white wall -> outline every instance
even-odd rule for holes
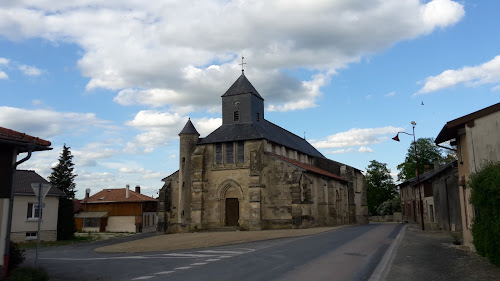
[[[107,223],[106,231],[111,232],[136,232],[135,220],[135,216],[111,216],[109,217],[108,218],[108,225]]]
[[[27,213],[28,203],[37,203],[38,201],[35,196],[22,196],[16,195],[14,199],[13,215],[11,232],[28,232],[37,231],[38,225],[38,220],[27,220]],[[44,200],[45,206],[43,210],[43,215],[41,225],[41,231],[52,230],[57,230],[58,208],[59,201],[59,197],[46,196]]]
[[[469,166],[472,173],[480,170],[484,164],[490,161],[500,161],[500,111],[474,120],[474,126],[470,127],[465,125],[468,151]]]

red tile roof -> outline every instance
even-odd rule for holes
[[[50,146],[51,142],[35,137],[6,128],[0,127],[0,140],[4,140],[23,143],[29,143],[38,145],[43,146]]]
[[[125,187],[120,189],[105,189],[91,196],[87,199],[87,203],[120,202],[135,202],[154,201],[158,201],[158,200],[148,196],[129,190],[129,198],[125,198],[126,196],[126,191]]]
[[[334,174],[321,169],[312,165],[306,164],[293,159],[288,158],[272,153],[267,153],[277,158],[294,165],[307,171],[310,172],[329,177],[335,179],[339,181],[347,182],[347,180],[341,177]]]

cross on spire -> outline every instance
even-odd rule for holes
[[[242,67],[242,75],[244,72],[244,64],[247,64],[245,63],[244,62],[244,56],[242,56],[241,60],[242,58],[242,63],[238,65],[241,65]]]

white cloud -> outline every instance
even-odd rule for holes
[[[42,72],[41,70],[33,66],[23,65],[21,65],[17,68],[21,71],[26,75],[29,76],[40,76]]]
[[[387,127],[362,129],[354,128],[347,131],[328,136],[326,140],[317,141],[315,140],[310,140],[311,144],[317,148],[342,148],[349,147],[362,146],[359,150],[361,152],[374,152],[369,148],[363,146],[374,144],[380,143],[387,140],[390,137],[386,136],[395,134],[399,131],[403,131],[403,128],[388,126]],[[334,152],[337,153],[345,153],[343,152]]]
[[[496,83],[500,82],[500,55],[489,61],[477,66],[466,66],[456,70],[447,70],[436,76],[427,77],[424,85],[415,95],[425,94],[436,91],[438,90],[455,86],[459,84],[465,84],[465,86],[474,86],[483,84]]]
[[[55,111],[39,109],[31,110],[19,108],[0,106],[0,124],[5,127],[31,135],[43,138],[50,138],[70,132],[73,133],[83,133],[87,131],[92,127],[112,128],[109,122],[96,117],[94,113],[59,112]]]
[[[8,79],[8,77],[7,73],[6,73],[2,71],[0,71],[0,79]]]
[[[0,65],[8,65],[10,60],[5,58],[0,57]]]
[[[396,95],[396,92],[394,91],[392,91],[383,96],[387,97],[391,97]]]
[[[450,0],[436,0],[425,3],[417,0],[355,1],[298,1],[291,5],[285,1],[202,1],[194,5],[188,1],[156,1],[147,5],[135,0],[109,1],[86,0],[70,1],[13,1],[0,11],[0,36],[13,40],[40,38],[57,43],[62,42],[78,45],[83,50],[78,66],[84,76],[89,78],[87,89],[103,88],[120,91],[115,100],[121,104],[169,105],[176,113],[187,114],[186,110],[212,109],[220,103],[220,96],[227,87],[227,81],[235,80],[239,71],[239,59],[242,54],[248,59],[245,72],[265,99],[270,110],[296,110],[315,106],[321,94],[321,89],[338,70],[368,55],[378,52],[399,42],[427,34],[438,28],[450,27],[464,17],[463,5]],[[299,79],[288,73],[300,68],[310,71],[311,78]]]
[[[358,151],[358,152],[367,153],[373,153],[374,151],[374,150],[368,147],[363,146],[359,148]]]

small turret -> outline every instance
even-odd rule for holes
[[[179,135],[180,139],[179,168],[179,183],[178,190],[179,198],[177,214],[179,224],[180,223],[185,223],[186,221],[190,222],[191,212],[190,208],[191,204],[191,193],[192,175],[191,156],[196,148],[196,145],[200,136],[190,119],[189,119]]]

